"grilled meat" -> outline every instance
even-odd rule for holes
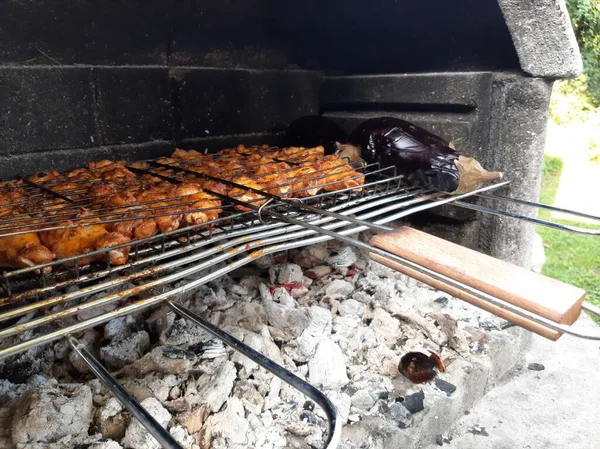
[[[84,255],[93,251],[106,248],[115,244],[128,243],[129,239],[125,236],[115,233],[109,233],[104,224],[101,224],[99,218],[85,218],[90,216],[90,212],[84,211],[74,217],[76,221],[70,220],[66,221],[61,229],[39,232],[41,243],[51,250],[60,259],[75,256]],[[127,260],[128,252],[123,249],[119,249],[110,252],[110,260],[115,264],[124,264]],[[81,265],[88,264],[95,260],[103,260],[104,254],[92,256],[79,258],[77,262]],[[106,234],[114,234],[109,236]]]
[[[221,197],[227,195],[234,199],[257,207],[265,203],[270,194],[285,197],[300,197],[314,196],[320,190],[331,191],[341,189],[359,190],[364,181],[364,176],[338,157],[332,155],[324,156],[324,148],[320,146],[311,148],[293,147],[280,149],[267,146],[251,147],[239,146],[225,150],[216,155],[204,155],[196,151],[176,149],[171,158],[161,158],[157,160],[173,168],[157,168],[145,162],[132,163],[130,167],[147,170],[148,174],[139,174],[128,169],[124,161],[105,160],[90,163],[87,168],[76,169],[64,174],[53,171],[37,173],[28,179],[56,193],[55,197],[41,191],[29,196],[22,181],[0,182],[0,216],[12,217],[18,214],[26,232],[17,236],[0,237],[0,266],[17,267],[30,266],[79,255],[77,262],[81,265],[107,258],[105,253],[95,256],[88,256],[93,251],[125,245],[107,252],[111,264],[120,265],[128,261],[130,239],[146,239],[160,232],[166,233],[177,229],[182,225],[199,225],[216,220],[222,211]],[[184,168],[199,173],[195,182],[187,182],[191,175],[177,168]],[[234,204],[236,210],[247,211],[254,208],[241,204]],[[184,181],[178,185],[157,175]],[[55,230],[40,230],[50,225],[62,227]],[[230,182],[240,185],[234,188]]]
[[[266,197],[255,191],[239,187],[234,187],[228,192],[228,196],[237,200],[251,204],[257,207],[265,203],[266,201]],[[242,186],[264,191],[266,186],[246,176],[233,178],[232,182],[233,182]],[[249,211],[253,209],[242,205],[237,204],[234,206],[237,210],[244,211]]]
[[[48,263],[55,259],[56,255],[45,246],[42,245],[37,233],[32,232],[22,234],[4,237],[0,237],[0,267],[10,267],[15,268],[28,267]]]
[[[361,190],[364,183],[364,174],[357,171],[348,163],[334,155],[327,155],[311,165],[321,177],[319,184],[325,191],[333,191],[342,190],[350,188],[357,192]]]

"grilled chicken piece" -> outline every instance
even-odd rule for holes
[[[84,218],[90,215],[89,211],[84,211],[75,217],[81,220],[65,222],[62,229],[39,232],[42,244],[49,248],[59,259],[86,254],[90,252],[130,241],[128,237],[116,233],[112,233],[107,230],[105,225],[99,223],[99,218]],[[124,264],[127,260],[129,249],[125,247],[109,251],[110,261],[116,265]],[[106,256],[103,254],[94,256],[82,257],[77,260],[82,265],[88,264],[95,260],[101,260]]]
[[[143,169],[149,169],[150,167],[150,166],[147,162],[139,161],[140,162],[135,162],[128,165],[134,168]]]
[[[94,198],[94,201],[103,201],[118,192],[117,186],[112,183],[97,183],[99,184],[94,184],[89,187],[88,192],[88,196]]]
[[[11,267],[16,268],[29,267],[41,264],[49,263],[55,259],[56,255],[50,251],[47,247],[43,246],[36,232],[35,232],[4,237],[0,237],[0,267]]]
[[[276,162],[273,158],[275,157],[273,153],[262,154],[260,153],[255,153],[247,156],[247,164],[251,166],[256,166],[264,164],[268,164]]]
[[[95,244],[96,249],[101,249],[110,248],[118,245],[125,244],[130,242],[130,238],[117,232],[107,232],[98,238]],[[130,251],[129,245],[124,247],[112,249],[108,252],[109,256],[110,265],[123,265],[127,263]]]
[[[182,162],[182,159],[165,157],[161,157],[156,160],[156,162],[163,164],[177,166]]]
[[[185,183],[174,187],[174,195],[183,197],[180,201],[187,203],[191,202],[191,204],[182,207],[183,210],[195,210],[183,214],[183,219],[186,224],[191,225],[201,224],[216,219],[221,211],[221,202],[219,198],[215,196],[203,191],[199,183]],[[196,210],[198,209],[207,209],[205,210]]]
[[[107,181],[117,181],[132,180],[136,179],[136,176],[124,166],[125,161],[116,161],[102,160],[104,161],[92,162],[89,164],[89,168],[93,175],[100,179]]]
[[[281,160],[289,161],[297,163],[309,162],[310,161],[315,161],[324,157],[325,155],[324,146],[318,146],[313,148],[295,147],[290,147],[282,149],[274,153],[271,157]]]
[[[322,180],[321,175],[312,166],[304,166],[294,169],[288,174],[293,183],[290,187],[288,196],[295,197],[308,197],[316,195],[318,193]]]
[[[102,172],[101,178],[106,181],[128,181],[135,180],[136,176],[133,173],[123,166],[119,166],[117,165],[111,169]]]
[[[132,220],[115,222],[111,227],[112,231],[123,235],[130,238],[140,239],[144,239],[152,237],[158,233],[158,227],[155,220],[152,217],[150,212],[141,212],[143,211],[126,213],[129,209],[126,208],[117,210],[126,214],[122,218],[132,218]],[[147,218],[139,218],[141,217],[149,217]]]
[[[203,190],[217,193],[223,195],[227,195],[231,187],[224,183],[217,181],[212,180],[202,181],[202,186]]]
[[[247,164],[245,165],[243,160],[236,159],[232,159],[218,160],[219,159],[211,161],[204,161],[200,167],[203,173],[207,173],[209,174],[213,173],[217,176],[221,177],[232,176],[236,173],[242,172],[247,168]]]
[[[264,187],[268,193],[275,195],[284,196],[291,190],[290,165],[283,162],[279,162],[264,165],[260,165],[255,169],[252,177],[257,179]]]
[[[136,194],[138,189],[134,188],[130,190],[129,189],[118,191],[109,196],[105,201],[103,205],[107,208],[129,206],[135,204],[137,200]]]
[[[105,171],[113,169],[116,166],[122,166],[125,162],[124,160],[118,161],[103,160],[99,161],[88,163],[88,168],[93,172],[99,172],[101,173]]]
[[[45,183],[60,177],[61,176],[59,172],[55,171],[50,171],[46,172],[39,172],[28,178],[30,181],[38,184]]]
[[[164,233],[172,231],[179,227],[181,219],[181,214],[176,207],[167,207],[173,205],[173,201],[156,201],[159,200],[167,200],[172,195],[171,186],[168,182],[163,185],[156,185],[140,192],[137,197],[138,203],[153,202],[144,206],[150,211],[152,215],[155,215],[154,220],[160,231]],[[158,214],[170,214],[166,215],[155,216]],[[173,214],[169,213],[176,212]]]
[[[187,151],[182,149],[177,148],[174,152],[171,157],[176,159],[191,160],[195,160],[200,159],[204,157],[205,156],[197,151],[193,150],[191,150]]]
[[[351,188],[356,192],[360,192],[364,183],[364,174],[354,170],[351,165],[334,155],[327,155],[311,165],[316,170],[318,174],[323,176],[319,185],[326,191],[336,191]]]
[[[93,173],[91,170],[83,168],[80,168],[73,170],[70,172],[66,173],[65,177],[71,180],[91,180],[98,179]]]
[[[233,198],[243,202],[249,203],[257,207],[265,203],[266,201],[266,197],[254,191],[238,187],[234,187],[229,191],[228,195]],[[233,178],[232,182],[258,190],[264,190],[265,186],[257,181],[246,176]],[[250,211],[254,209],[245,206],[236,204],[234,207],[238,210],[243,211]]]
[[[54,260],[56,256],[46,247],[42,245],[36,232],[0,237],[0,267],[23,268],[48,263]],[[17,212],[13,209],[0,209],[0,216],[6,219]],[[49,267],[44,271],[50,271]],[[27,218],[20,215],[20,218]],[[2,218],[0,218],[0,222],[3,222]]]

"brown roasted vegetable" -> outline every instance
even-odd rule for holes
[[[442,191],[453,194],[461,194],[480,187],[487,182],[497,182],[503,177],[501,172],[487,172],[475,159],[458,154],[448,142],[424,129],[403,120],[392,117],[381,117],[367,120],[359,125],[352,133],[351,140],[367,163],[379,163],[385,166],[395,165],[399,174],[404,175],[409,183],[415,186]]]
[[[409,352],[401,358],[398,368],[400,373],[415,383],[421,383],[429,381],[435,378],[437,374],[436,369],[440,372],[444,372],[445,370],[444,363],[438,355],[432,354],[429,356],[420,352]]]

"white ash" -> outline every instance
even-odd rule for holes
[[[302,281],[303,273],[302,269],[299,265],[295,264],[285,263],[287,264],[280,264],[274,265],[269,268],[269,272],[270,280],[272,284],[288,284],[299,283]]]
[[[348,246],[344,246],[337,250],[330,252],[329,256],[327,259],[327,261],[331,267],[339,269],[349,267],[357,261],[357,256],[355,252],[352,248]]]
[[[137,420],[133,420],[125,432],[125,436],[122,442],[125,448],[142,449],[160,449],[161,445],[156,440]],[[171,419],[171,415],[163,406],[159,401],[154,398],[148,398],[141,402],[141,404],[160,425],[166,428]]]
[[[406,431],[420,421],[395,399],[416,390],[397,370],[400,357],[410,351],[434,352],[445,358],[469,358],[487,351],[490,329],[501,329],[502,321],[368,259],[361,251],[333,242],[271,256],[252,267],[246,267],[179,297],[182,304],[308,382],[321,389],[337,407],[343,425],[381,418]],[[165,305],[141,314],[117,318],[77,337],[113,371],[120,381],[167,429],[185,449],[321,447],[326,435],[326,416],[312,401],[241,354],[234,352],[196,325],[179,317]],[[63,448],[82,443],[93,449],[142,448],[158,447],[146,431],[90,373],[85,365],[63,340],[12,359],[19,363],[0,365],[4,380],[0,381],[0,447],[17,448],[16,443]],[[451,382],[452,369],[441,377]],[[42,421],[52,414],[52,425]],[[104,297],[112,291],[104,291],[95,297]]]
[[[11,432],[13,444],[38,443],[50,444],[70,435],[76,435],[87,434],[92,420],[93,407],[91,390],[86,385],[70,385],[64,384],[59,386],[53,385],[43,386],[30,390],[14,408]]]
[[[125,334],[114,338],[108,346],[103,347],[100,351],[101,358],[110,368],[117,369],[122,368],[138,360],[147,351],[150,346],[150,337],[146,331],[140,331],[131,335]]]

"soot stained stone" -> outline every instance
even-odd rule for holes
[[[172,88],[176,97],[176,119],[179,123],[180,139],[186,138],[258,132],[274,129],[282,129],[290,122],[299,116],[312,114],[317,111],[319,79],[317,74],[306,72],[251,72],[243,70],[171,69]]]
[[[161,140],[168,140],[173,138],[173,116],[168,72],[168,68],[146,68],[109,68],[93,69],[94,80],[97,92],[98,116],[104,145]]]
[[[52,149],[60,149],[86,147],[98,145],[100,140],[94,117],[94,100],[91,69],[83,68],[11,68],[0,68],[0,150],[0,155],[34,152]]]
[[[163,64],[167,62],[169,10],[174,2],[161,0],[132,0],[125,2],[110,2],[82,0],[73,0],[66,3],[62,0],[46,0],[42,1],[0,1],[0,15],[2,22],[0,33],[0,62],[10,64],[47,65],[59,63],[64,64]]]

